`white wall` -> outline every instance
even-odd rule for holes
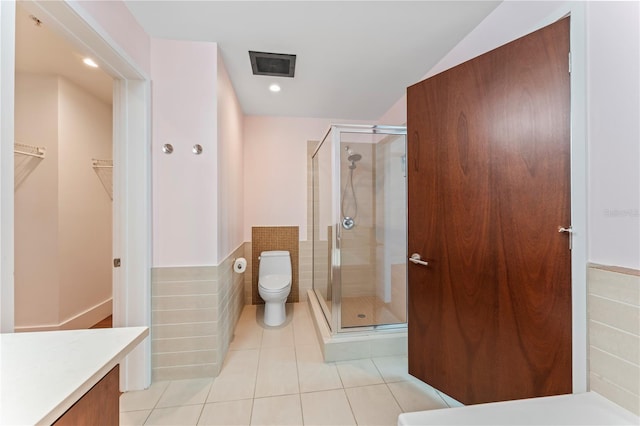
[[[59,79],[58,118],[59,155],[58,160],[59,258],[60,282],[60,320],[64,322],[86,310],[110,300],[112,295],[112,201],[92,166],[92,159],[112,159],[112,106],[106,104],[64,79]]]
[[[321,140],[329,128],[330,120],[326,119],[258,116],[246,116],[244,123],[244,136],[245,140],[244,163],[245,176],[244,189],[245,200],[244,225],[244,241],[251,241],[251,226],[298,226],[300,239],[305,241],[307,236],[306,221],[307,198],[306,194],[307,178],[307,142],[311,140]]]
[[[58,77],[46,76],[17,73],[15,92],[15,135],[16,141],[26,144],[46,147],[46,159],[40,159],[14,154],[15,178],[14,212],[15,296],[15,325],[20,326],[38,326],[47,325],[56,326],[59,322],[58,207]]]
[[[244,157],[243,124],[244,116],[220,53],[218,49],[217,64],[217,70],[218,134],[217,138],[218,156],[218,247],[218,264],[231,254],[236,248],[244,242],[243,226],[244,212],[244,176],[243,161]]]
[[[640,2],[588,2],[587,10],[588,43],[587,47],[588,73],[587,83],[588,105],[589,187],[589,260],[594,263],[640,269],[640,24]]]
[[[152,143],[153,267],[216,265],[218,258],[218,183],[217,116],[217,45],[213,43],[151,39],[152,111]],[[169,155],[162,152],[162,145],[172,143],[174,151]],[[204,149],[201,155],[192,154],[192,146],[199,143]]]
[[[91,165],[92,158],[112,159],[112,122],[111,107],[62,78],[18,73],[16,81],[16,138],[23,143],[47,147],[46,156],[43,160],[16,155],[15,228],[15,324],[17,329],[88,327],[108,315],[112,290],[111,265],[112,202]],[[75,322],[67,321],[80,316]]]
[[[148,75],[150,75],[150,37],[138,23],[136,19],[130,12],[123,1],[90,1],[82,0],[74,3],[89,13],[85,18],[93,20],[90,24],[105,35],[112,38],[122,49],[122,53],[130,58]]]
[[[321,141],[332,124],[346,123],[351,124],[374,124],[370,122],[336,119],[260,116],[245,116],[244,125],[245,155],[244,153],[245,187],[244,237],[245,241],[251,241],[251,226],[298,226],[300,240],[307,240],[307,141]]]

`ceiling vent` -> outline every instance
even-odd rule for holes
[[[295,69],[296,55],[259,52],[249,51],[249,54],[254,75],[258,75],[284,77],[294,77]]]

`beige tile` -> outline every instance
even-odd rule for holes
[[[425,384],[421,385],[415,382],[396,382],[387,384],[401,408],[405,412],[430,410],[434,409],[447,408],[448,406],[435,390],[431,387]]]
[[[183,309],[212,309],[217,305],[218,299],[218,295],[175,295],[171,296],[152,296],[152,311]]]
[[[216,340],[214,336],[201,336],[197,337],[172,338],[162,339],[158,339],[152,340],[152,353],[185,351],[204,350],[212,350],[216,348]]]
[[[589,321],[589,340],[591,345],[604,351],[608,352],[629,362],[633,363],[637,363],[640,358],[640,336],[625,332],[594,321]]]
[[[301,394],[301,399],[304,425],[356,425],[347,397],[343,389],[333,390],[319,392],[305,393]]]
[[[590,390],[594,391],[633,413],[638,416],[640,416],[640,397],[625,390],[605,380],[599,376],[591,372],[589,379]]]
[[[265,348],[260,351],[260,358],[256,382],[255,395],[256,398],[280,395],[294,394],[299,392],[297,368],[295,353],[293,346],[289,347]]]
[[[307,302],[299,302],[293,304],[293,309],[294,321],[296,318],[305,317],[310,317],[310,313]]]
[[[209,364],[162,367],[163,368],[154,367],[152,370],[152,376],[154,381],[180,380],[187,379],[192,379],[208,377],[212,378],[218,375],[220,367],[218,363],[212,363]]]
[[[299,380],[300,392],[309,392],[342,388],[342,383],[336,367],[334,363],[326,363],[324,362],[318,345],[311,345],[307,346],[296,346],[296,356]]]
[[[169,385],[156,406],[156,408],[161,408],[187,405],[204,404],[214,379],[190,379],[188,380],[180,380],[172,381]]]
[[[119,426],[142,426],[145,422],[152,410],[142,410],[140,411],[136,411],[120,412],[119,417]]]
[[[293,327],[290,323],[286,325],[279,328],[269,328],[264,330],[262,336],[261,348],[288,347],[294,346]]]
[[[154,339],[173,338],[208,336],[215,336],[217,332],[216,322],[204,322],[202,323],[190,323],[166,325],[156,325],[152,327],[152,334]]]
[[[217,309],[214,307],[204,309],[190,309],[168,310],[161,310],[152,312],[152,325],[169,324],[176,324],[198,322],[209,322],[217,320]]]
[[[192,425],[196,425],[204,404],[199,405],[193,405],[164,408],[157,408],[153,410],[146,421],[145,425],[168,425],[172,426],[179,425],[183,426]]]
[[[298,303],[294,310],[293,326],[294,338],[294,344],[297,346],[304,345],[302,346],[311,345],[318,345],[317,338],[311,316],[306,303]]]
[[[589,355],[590,361],[590,372],[594,373],[606,380],[636,395],[640,395],[640,366],[621,359],[591,346]]]
[[[153,382],[147,390],[126,392],[120,396],[120,411],[133,411],[153,409],[170,383],[166,381]]]
[[[371,356],[371,341],[355,341],[353,342],[333,343],[325,346],[325,359],[332,361],[342,361],[346,360],[370,358]]]
[[[258,350],[243,350],[241,351],[229,351],[226,358],[219,376],[215,378],[206,402],[214,402],[247,399],[253,398],[254,394],[259,354]]]
[[[414,378],[408,372],[408,361],[407,356],[401,355],[400,356],[384,357],[378,357],[372,359],[378,370],[386,383],[412,380]]]
[[[625,274],[590,267],[588,270],[588,293],[637,306],[640,306],[640,277],[635,275]]]
[[[349,387],[364,386],[382,383],[385,383],[371,359],[362,359],[360,360],[343,361],[336,363],[340,377],[345,388]]]
[[[359,425],[383,425],[388,426],[397,424],[397,417],[402,412],[388,388],[386,384],[377,385],[351,388],[345,389],[349,401],[356,420]]]
[[[159,282],[152,284],[152,296],[167,296],[178,295],[210,294],[214,294],[217,292],[216,285],[216,281],[211,280],[207,281],[179,281]]]
[[[184,366],[205,364],[215,362],[217,358],[218,351],[214,350],[200,350],[196,351],[190,351],[152,354],[152,366],[157,367]]]
[[[211,280],[217,278],[217,266],[207,266],[205,267],[161,267],[152,268],[151,273],[151,277],[152,283],[172,281],[194,281]]]
[[[233,338],[230,344],[230,350],[258,349],[261,345],[264,329],[258,325],[255,318],[255,310],[254,305],[245,305],[234,331]]]
[[[376,339],[371,342],[371,357],[397,356],[402,355],[408,355],[408,342],[406,331],[401,333],[396,333],[395,336],[382,339]]]
[[[254,399],[252,412],[251,425],[272,425],[276,426],[293,425],[298,426],[302,424],[302,413],[299,395],[289,395],[285,396],[280,396]]]
[[[221,426],[234,425],[249,425],[251,417],[253,403],[252,399],[205,404],[198,425],[217,425]]]
[[[311,345],[319,347],[319,343],[317,335],[313,328],[305,328],[303,332],[299,329],[294,327],[294,346],[309,346]]]
[[[640,307],[615,301],[594,295],[589,295],[588,305],[589,309],[589,318],[596,321],[600,322],[619,329],[636,335],[640,334]]]
[[[255,323],[256,323],[257,317],[257,310],[258,306],[256,305],[248,304],[243,307],[243,309],[241,315],[239,319],[239,322],[244,322],[251,321]]]

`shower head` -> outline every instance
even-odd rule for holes
[[[350,152],[348,157],[347,160],[351,162],[355,162],[360,161],[362,157],[360,154],[356,153],[352,153]]]

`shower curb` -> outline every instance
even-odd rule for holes
[[[337,336],[331,335],[315,293],[311,290],[307,290],[307,301],[317,337],[325,362],[341,361],[389,356],[407,355],[407,329],[379,330],[371,330],[343,333]]]

